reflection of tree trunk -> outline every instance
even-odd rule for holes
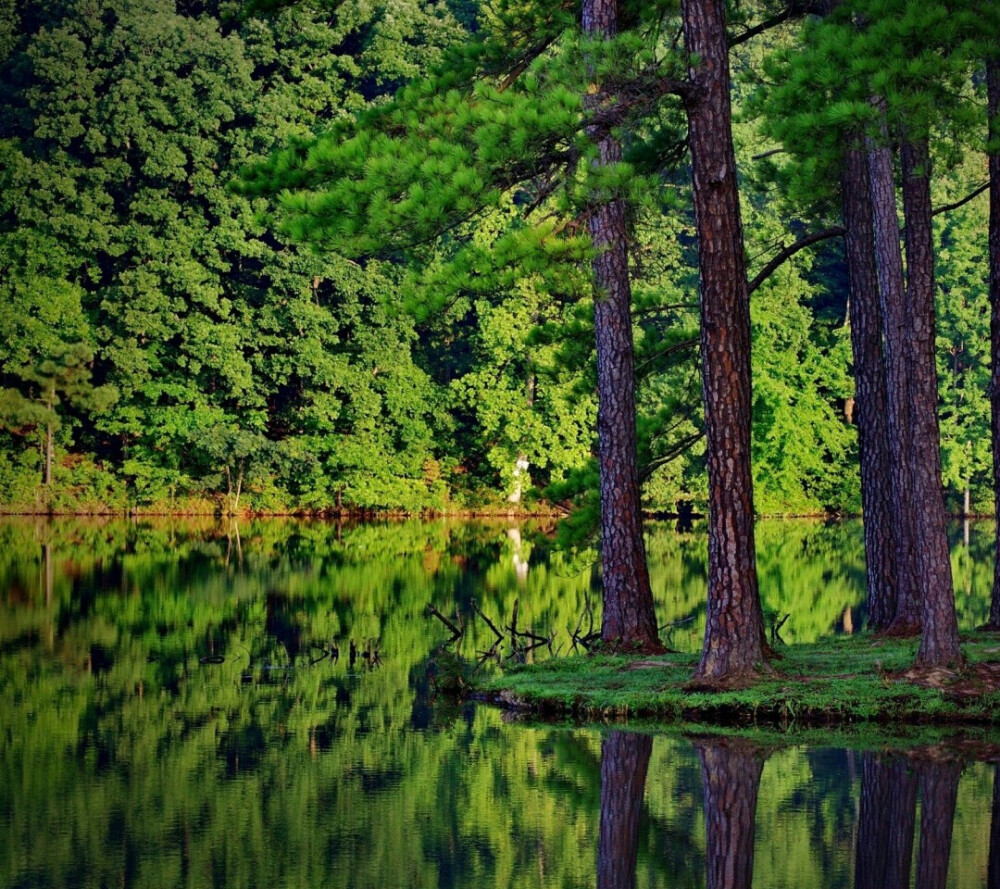
[[[47,608],[51,606],[53,594],[53,569],[51,548],[50,544],[46,543],[42,545],[43,555],[43,570],[44,574],[43,578],[45,601]]]
[[[512,559],[516,577],[519,583],[524,584],[527,580],[529,569],[529,563],[523,553],[523,548],[522,540],[519,528],[509,528],[506,534],[513,544],[513,552]]]
[[[764,758],[758,749],[748,744],[713,740],[695,742],[701,760],[706,824],[706,889],[750,889],[752,881],[756,806]]]
[[[909,882],[916,812],[917,781],[907,762],[899,757],[884,759],[875,754],[866,752],[863,756],[861,795],[856,847],[857,851],[855,866],[855,889],[907,889]]]
[[[916,889],[942,889],[946,886],[953,827],[961,767],[958,763],[926,761],[918,765],[919,783],[922,809],[920,831],[920,841],[917,870]]]
[[[994,780],[989,849],[987,885],[988,889],[1000,889],[1000,766],[996,766],[994,772]]]
[[[598,889],[632,889],[635,881],[639,836],[639,823],[647,771],[652,749],[652,736],[614,730],[605,738],[602,745],[601,772],[601,809],[598,851]]]

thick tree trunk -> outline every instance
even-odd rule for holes
[[[907,336],[908,323],[895,188],[893,155],[890,145],[868,142],[869,185],[871,194],[880,303],[883,321],[889,443],[892,474],[891,480],[894,516],[896,600],[893,617],[888,632],[900,635],[916,635],[920,630],[920,605],[916,572],[917,562],[914,546],[914,522],[910,472],[912,444],[911,440],[909,382],[910,376]]]
[[[588,209],[589,230],[598,254],[593,264],[595,280],[595,330],[597,350],[598,402],[598,454],[600,475],[601,547],[603,594],[602,640],[611,647],[650,652],[664,650],[659,640],[645,550],[637,461],[633,339],[631,315],[631,295],[627,250],[626,204],[622,198],[597,203]],[[617,30],[617,0],[585,0],[582,13],[583,29],[588,36],[613,37]],[[598,164],[604,166],[622,161],[621,144],[611,135],[600,138]],[[614,101],[614,97],[598,91],[588,104]]]
[[[750,316],[737,178],[731,131],[730,83],[723,0],[682,0],[682,17],[687,52],[698,59],[690,71],[692,90],[687,108],[693,179],[693,197],[698,239],[701,292],[701,354],[706,422],[709,489],[709,551],[707,620],[702,657],[695,676],[712,681],[725,681],[755,674],[764,665],[764,633],[755,558],[754,517],[750,452],[751,405]]]
[[[917,559],[918,588],[922,609],[922,635],[916,663],[923,666],[957,665],[961,659],[943,495],[939,428],[937,416],[938,393],[935,348],[935,309],[934,256],[930,183],[930,160],[927,139],[906,142],[902,149],[903,199],[906,228],[908,332],[907,339],[910,368],[910,415],[913,438],[911,472],[914,512],[914,542]]]
[[[887,629],[895,613],[895,548],[893,531],[891,475],[886,400],[886,383],[882,344],[882,320],[879,297],[871,203],[865,154],[858,147],[850,146],[846,152],[842,184],[842,198],[849,286],[849,312],[855,383],[855,414],[857,418],[866,563],[868,628],[876,631]]]
[[[628,732],[613,731],[602,742],[601,773],[601,805],[597,881],[598,889],[633,889],[635,882],[639,837],[639,823],[643,800],[646,777],[652,749],[652,736]]]
[[[988,160],[990,187],[989,248],[989,280],[991,311],[991,384],[990,391],[993,458],[993,483],[997,523],[995,533],[995,552],[1000,554],[1000,151],[990,152]],[[1000,59],[994,59],[987,62],[988,113],[991,137],[1000,139]],[[1000,630],[1000,557],[995,560],[994,578],[989,623],[991,628]]]
[[[905,760],[898,757],[885,761],[873,753],[865,753],[863,759],[861,795],[856,846],[855,889],[909,889],[915,821],[917,786],[916,777]]]
[[[764,758],[756,749],[744,743],[728,741],[696,741],[695,745],[701,759],[706,825],[706,889],[750,889],[752,882],[756,807]]]
[[[945,889],[946,885],[961,766],[954,762],[926,761],[918,765],[921,811],[920,840],[917,869],[916,889]]]

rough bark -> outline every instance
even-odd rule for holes
[[[910,369],[910,416],[912,432],[911,471],[914,514],[914,541],[923,633],[916,663],[922,666],[957,665],[961,659],[943,495],[939,429],[937,414],[938,393],[935,348],[935,311],[934,254],[930,183],[930,160],[927,139],[906,141],[902,150],[903,196],[906,230],[908,330],[907,339]]]
[[[920,630],[920,605],[916,572],[917,562],[914,547],[914,522],[910,472],[912,447],[910,422],[909,367],[907,335],[908,322],[895,188],[893,154],[891,147],[882,140],[869,140],[867,155],[880,300],[883,322],[888,424],[896,561],[896,603],[889,632],[900,635],[916,635]]]
[[[706,889],[750,889],[752,882],[756,807],[764,758],[754,747],[741,742],[713,741],[699,741],[694,743],[701,760],[706,826]]]
[[[640,486],[637,465],[633,335],[631,317],[631,295],[627,249],[626,201],[617,198],[597,203],[588,208],[589,232],[598,253],[593,264],[595,283],[595,331],[597,351],[598,403],[598,454],[600,478],[601,544],[603,595],[602,641],[613,647],[650,652],[663,650],[658,634],[643,535]],[[617,0],[584,0],[582,13],[583,31],[590,36],[613,37],[617,30]],[[620,163],[623,151],[617,139],[608,134],[600,138],[598,165]],[[614,101],[614,97],[599,91],[587,101],[591,108]]]
[[[1000,764],[994,769],[994,778],[988,860],[987,883],[988,889],[1000,889]]]
[[[916,889],[945,889],[946,885],[961,766],[954,762],[927,761],[917,765],[921,802],[920,842],[917,868]]]
[[[613,731],[602,742],[601,773],[601,807],[598,852],[598,889],[632,889],[635,884],[639,837],[639,823],[646,779],[652,748],[652,736],[628,732]]]
[[[730,82],[723,0],[682,0],[682,14],[686,50],[698,60],[689,71],[692,88],[687,107],[693,182],[693,199],[699,249],[702,377],[706,424],[709,489],[709,545],[707,615],[703,652],[695,677],[718,683],[756,674],[764,664],[764,632],[755,559],[754,516],[750,452],[751,403],[750,318],[742,228],[731,127]]]
[[[917,781],[907,762],[898,756],[887,760],[874,753],[865,753],[863,758],[862,779],[855,866],[855,889],[909,889],[916,811]]]
[[[886,408],[886,383],[882,344],[882,319],[879,301],[873,225],[865,155],[858,146],[852,145],[846,150],[842,184],[842,198],[849,286],[849,313],[855,384],[855,415],[857,419],[866,563],[868,628],[876,631],[888,629],[895,612],[895,569],[889,437]]]
[[[1000,554],[1000,152],[991,152],[988,159],[990,188],[989,247],[989,279],[991,314],[991,384],[990,388],[992,444],[993,450],[993,483],[997,523],[995,533],[996,552]],[[992,59],[987,64],[988,114],[992,134],[1000,137],[1000,59]],[[994,578],[989,623],[990,628],[1000,629],[1000,557],[995,562]]]

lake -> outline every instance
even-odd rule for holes
[[[436,692],[436,669],[450,633],[426,606],[465,626],[461,654],[472,659],[492,646],[493,634],[472,606],[497,623],[517,619],[565,655],[573,631],[600,625],[594,552],[561,552],[544,527],[500,523],[414,522],[355,525],[285,520],[43,520],[0,518],[0,886],[440,887],[744,887],[792,887],[969,887],[1000,884],[1000,823],[993,841],[995,766],[979,760],[973,744],[959,757],[940,748],[915,748],[906,754],[803,746],[707,737],[639,726],[526,725],[489,706],[454,703]],[[759,571],[767,612],[790,616],[780,632],[787,643],[858,631],[863,624],[863,548],[858,522],[762,522],[758,531]],[[704,622],[704,529],[681,535],[666,523],[649,527],[648,548],[658,611],[674,647],[697,651]],[[953,529],[953,564],[961,626],[969,629],[987,618],[992,577],[992,525]]]

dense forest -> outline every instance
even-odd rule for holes
[[[624,131],[623,162],[601,167],[581,143],[588,70],[622,70],[621,82],[636,85],[655,61],[662,83],[675,47],[669,4],[628,12],[640,21],[603,52],[579,33],[579,11],[566,7],[537,22],[530,8],[506,3],[351,2],[251,11],[234,2],[75,0],[48,4],[2,0],[0,18],[0,503],[12,510],[461,510],[596,497],[597,384],[588,237],[574,220],[600,187],[627,193],[639,474],[646,509],[705,508],[708,498],[698,345],[698,255],[683,99],[651,89]],[[735,145],[751,298],[754,504],[759,513],[859,512],[861,505],[847,264],[838,203],[838,172],[825,134],[843,108],[809,109],[805,85],[834,75],[788,68],[819,18],[778,15],[767,30],[768,4],[740,3],[729,9]],[[950,510],[990,510],[988,212],[984,194],[963,203],[986,179],[985,80],[958,48],[948,70],[924,71],[934,141],[934,242],[941,449]],[[366,171],[316,211],[294,189],[309,189],[309,167],[297,164],[322,132],[333,168]],[[428,151],[379,134],[403,131],[414,112],[426,115]],[[482,175],[446,137],[461,126],[474,142]],[[816,234],[829,234],[762,277],[792,244]],[[407,201],[392,203],[393,188],[409,176]],[[508,45],[508,59],[491,57],[498,39]]]

